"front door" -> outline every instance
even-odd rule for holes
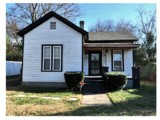
[[[91,75],[96,76],[97,74],[97,76],[100,75],[101,75],[102,60],[102,55],[101,51],[93,51],[89,52],[89,75]]]

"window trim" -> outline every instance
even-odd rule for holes
[[[41,72],[61,72],[63,71],[63,45],[61,44],[44,44],[42,45],[41,58]],[[43,47],[45,46],[51,46],[51,69],[48,71],[47,69],[47,71],[43,69],[44,65],[43,64],[44,60],[43,62]],[[60,70],[53,70],[53,46],[60,46],[61,50],[60,48],[61,52],[61,56],[60,61],[61,62],[60,66]]]
[[[111,62],[112,60],[112,71],[124,71],[124,50],[111,50],[111,57],[112,55],[111,60],[112,58]],[[114,51],[121,51],[122,55],[122,69],[120,70],[114,70],[114,60],[113,62]]]

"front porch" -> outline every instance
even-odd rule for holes
[[[127,76],[132,77],[132,68],[134,65],[134,49],[132,48],[84,48],[83,57],[83,70],[86,76],[100,76],[102,72],[102,67],[106,67],[108,72],[115,72],[113,71],[125,73]]]
[[[139,88],[140,86],[140,75],[139,71],[140,73],[140,68],[138,67],[132,67],[132,76],[127,76],[127,84],[125,88]],[[85,77],[84,82],[87,83],[94,83],[99,82],[97,83],[101,82],[102,85],[103,80],[102,79],[102,75],[96,76],[89,76],[85,75]],[[103,67],[102,70],[103,68],[102,72],[108,72],[108,67]]]

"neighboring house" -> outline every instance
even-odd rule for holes
[[[132,79],[132,68],[134,65],[134,50],[140,45],[133,43],[137,41],[137,38],[128,32],[88,32],[84,30],[84,21],[80,21],[80,27],[77,26],[54,12],[50,12],[35,22],[18,32],[19,36],[23,37],[23,58],[22,77],[23,85],[30,85],[34,86],[35,85],[46,86],[65,87],[64,72],[69,71],[83,71],[86,76],[97,76],[101,75],[102,66],[107,68],[109,72],[114,71],[123,72],[127,74],[128,78]]]

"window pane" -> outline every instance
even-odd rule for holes
[[[94,61],[99,61],[99,54],[91,54],[91,60]]]
[[[122,57],[122,55],[120,54],[114,54],[114,61],[121,61]]]
[[[122,66],[121,68],[122,65],[122,62],[120,61],[114,61],[114,70],[122,70]]]
[[[54,58],[60,58],[60,47],[54,47]]]
[[[44,70],[50,70],[50,59],[44,59]]]
[[[54,59],[54,70],[60,70],[60,59]]]
[[[51,48],[49,47],[44,47],[44,57],[46,58],[50,58],[50,56]]]
[[[114,51],[114,56],[113,60],[116,61],[121,61],[122,59],[122,55],[121,51]]]

